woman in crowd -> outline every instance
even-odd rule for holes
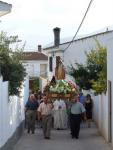
[[[92,114],[93,102],[90,94],[87,94],[86,97],[85,104],[86,114],[88,125],[89,129],[90,128],[92,119]]]

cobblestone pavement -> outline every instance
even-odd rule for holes
[[[91,128],[87,128],[86,126],[82,127],[84,126],[81,127],[79,139],[72,139],[70,135],[70,131],[68,130],[52,130],[51,135],[51,139],[49,140],[43,138],[42,130],[37,128],[35,134],[28,134],[26,130],[25,131],[23,134],[23,135],[16,145],[15,144],[14,150],[110,150],[112,149],[110,144],[106,143],[102,136],[99,135],[97,128],[96,128],[94,124]]]

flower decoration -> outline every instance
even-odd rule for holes
[[[62,80],[58,80],[57,79],[56,84],[52,84],[51,86],[51,84],[46,86],[44,90],[44,92],[53,93],[61,94],[61,93],[65,94],[72,93],[78,93],[78,90],[76,84],[71,82],[71,81]]]

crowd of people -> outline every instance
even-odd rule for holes
[[[30,95],[27,102],[25,106],[25,114],[27,126],[27,132],[30,133],[30,131],[33,135],[35,133],[35,129],[36,119],[38,120],[38,124],[40,122],[42,123],[42,127],[43,133],[45,139],[50,139],[51,135],[51,129],[52,127],[57,130],[64,130],[69,128],[71,133],[72,138],[76,138],[77,139],[79,138],[80,126],[80,125],[82,121],[86,121],[88,123],[88,127],[91,127],[92,115],[93,102],[90,94],[87,94],[85,97],[83,93],[80,93],[78,96],[76,93],[71,101],[61,99],[63,98],[61,97],[57,98],[56,100],[52,101],[45,95],[44,96],[41,92],[37,94],[30,94]]]

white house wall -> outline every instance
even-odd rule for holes
[[[24,61],[24,65],[26,69],[26,73],[27,72],[29,77],[39,77],[40,75],[40,64],[47,64],[48,66],[48,62],[46,61]]]
[[[8,88],[8,82],[4,82],[4,83],[3,85],[2,78],[1,76],[0,79],[0,148],[5,142],[6,141],[7,141],[9,129],[9,125],[8,120],[9,122],[8,117],[9,116],[8,109],[8,91],[7,86]]]
[[[24,119],[24,99],[27,97],[25,96],[26,94],[28,97],[28,92],[27,90],[25,94],[25,95],[21,95],[21,97],[14,96],[10,97],[10,101],[8,95],[8,82],[4,82],[2,81],[2,77],[0,77],[0,149],[8,140],[9,139],[10,139],[16,130],[23,121]],[[24,93],[23,91],[27,88],[28,88],[27,85],[29,84],[25,84],[22,89],[22,93]]]
[[[87,51],[88,53],[91,49],[95,49],[96,43],[94,39],[95,38],[97,38],[100,44],[104,46],[108,47],[109,41],[113,36],[113,32],[108,32],[110,33],[103,34],[96,36],[91,37],[89,38],[85,38],[81,40],[78,40],[72,43],[70,47],[65,51],[64,52],[64,63],[66,66],[72,64],[76,63],[75,62],[75,60],[79,63],[84,63],[86,60],[86,56],[84,52]],[[65,49],[63,48],[67,47],[68,44],[64,44],[66,45],[62,45],[61,44],[60,49]]]
[[[112,134],[112,146],[113,144],[113,35],[109,42],[108,50],[107,57],[107,77],[110,82],[111,80],[111,93],[112,95],[111,94],[112,98],[111,96],[112,100],[112,132],[111,130]]]
[[[97,125],[98,127],[100,122],[99,121],[100,118],[99,117],[99,110],[100,112],[99,103],[99,96],[94,96],[92,97],[93,101],[93,118]]]
[[[101,133],[102,133],[106,140],[107,142],[108,140],[108,123],[109,125],[108,120],[108,104],[107,95],[102,94],[102,95],[99,96],[99,102],[98,100],[99,104],[98,102],[99,106],[99,122],[98,120],[99,125],[99,129]]]
[[[2,133],[3,135],[2,128],[2,118],[1,120],[2,116],[2,77],[0,75],[0,148],[2,144]]]

